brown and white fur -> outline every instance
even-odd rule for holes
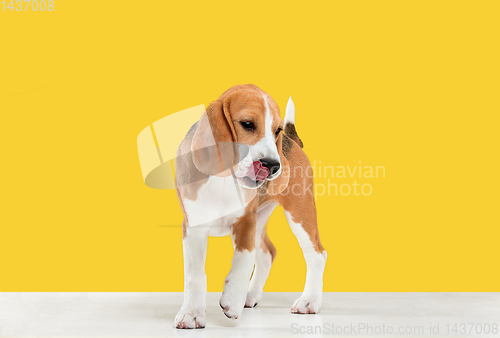
[[[239,85],[231,88],[210,104],[199,122],[192,127],[179,147],[176,163],[176,189],[183,213],[184,302],[175,319],[175,327],[181,329],[204,328],[206,320],[206,283],[205,264],[208,236],[224,236],[230,234],[233,240],[234,252],[231,269],[226,279],[219,305],[227,317],[236,319],[240,316],[244,307],[255,307],[260,299],[277,251],[267,235],[267,221],[278,203],[284,208],[287,220],[303,251],[307,267],[306,282],[302,296],[295,301],[290,309],[292,313],[309,314],[318,313],[322,299],[323,277],[327,254],[319,239],[315,203],[312,191],[306,188],[313,184],[312,168],[306,155],[302,149],[303,145],[295,130],[295,110],[291,97],[287,105],[284,125],[278,106],[270,95],[254,85]],[[253,161],[269,161],[279,164],[279,169],[262,181],[252,181],[244,175]],[[253,131],[245,128],[249,121],[254,125]]]

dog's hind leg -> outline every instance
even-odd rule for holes
[[[322,300],[323,277],[327,256],[327,251],[320,245],[318,231],[314,220],[314,227],[305,226],[304,221],[301,217],[295,217],[289,212],[285,210],[286,217],[293,232],[296,237],[303,252],[307,267],[306,280],[303,292],[300,298],[297,299],[292,306],[291,312],[301,314],[311,314],[318,313]]]
[[[255,307],[262,297],[263,289],[269,275],[270,270],[276,254],[276,250],[274,246],[267,235],[267,221],[277,205],[277,203],[273,202],[260,209],[257,213],[256,228],[256,252],[255,267],[250,284],[245,303],[245,307]]]
[[[303,156],[302,163],[304,168],[300,175],[295,174],[290,178],[287,194],[283,194],[280,202],[284,209],[289,224],[301,247],[306,263],[307,269],[306,280],[302,296],[293,303],[291,310],[292,313],[298,313],[302,314],[313,313],[318,313],[322,300],[323,277],[327,256],[327,254],[320,241],[317,223],[317,216],[313,192],[310,188],[314,187],[313,182],[312,169],[306,160],[305,155],[297,154]]]

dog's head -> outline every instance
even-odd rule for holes
[[[279,108],[273,98],[255,85],[240,85],[231,88],[222,94],[219,99],[211,103],[202,117],[193,138],[192,147],[194,164],[200,171],[211,175],[224,176],[234,175],[241,186],[248,188],[257,188],[267,181],[275,181],[272,185],[285,183],[277,180],[280,176],[285,178],[282,172],[288,169],[288,163],[282,152],[283,120],[280,116]]]

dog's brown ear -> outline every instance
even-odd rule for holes
[[[283,132],[281,132],[277,140],[276,144],[280,158],[281,166],[281,174],[275,179],[271,181],[268,181],[267,189],[267,193],[271,195],[276,195],[280,194],[284,190],[285,190],[288,185],[290,177],[290,170],[289,163],[286,157],[284,156],[282,148],[283,136]]]
[[[206,112],[202,115],[192,141],[191,148],[194,164],[199,171],[209,175],[226,176],[231,175],[231,169],[238,163],[239,159],[237,140],[235,131],[229,111],[229,107],[226,107],[222,101],[218,100],[213,102],[207,107]]]

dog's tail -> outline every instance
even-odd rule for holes
[[[295,128],[295,108],[294,103],[290,95],[286,108],[286,110],[284,122],[285,126],[284,127],[285,134],[298,144],[302,149],[303,147],[303,143],[299,137]]]

